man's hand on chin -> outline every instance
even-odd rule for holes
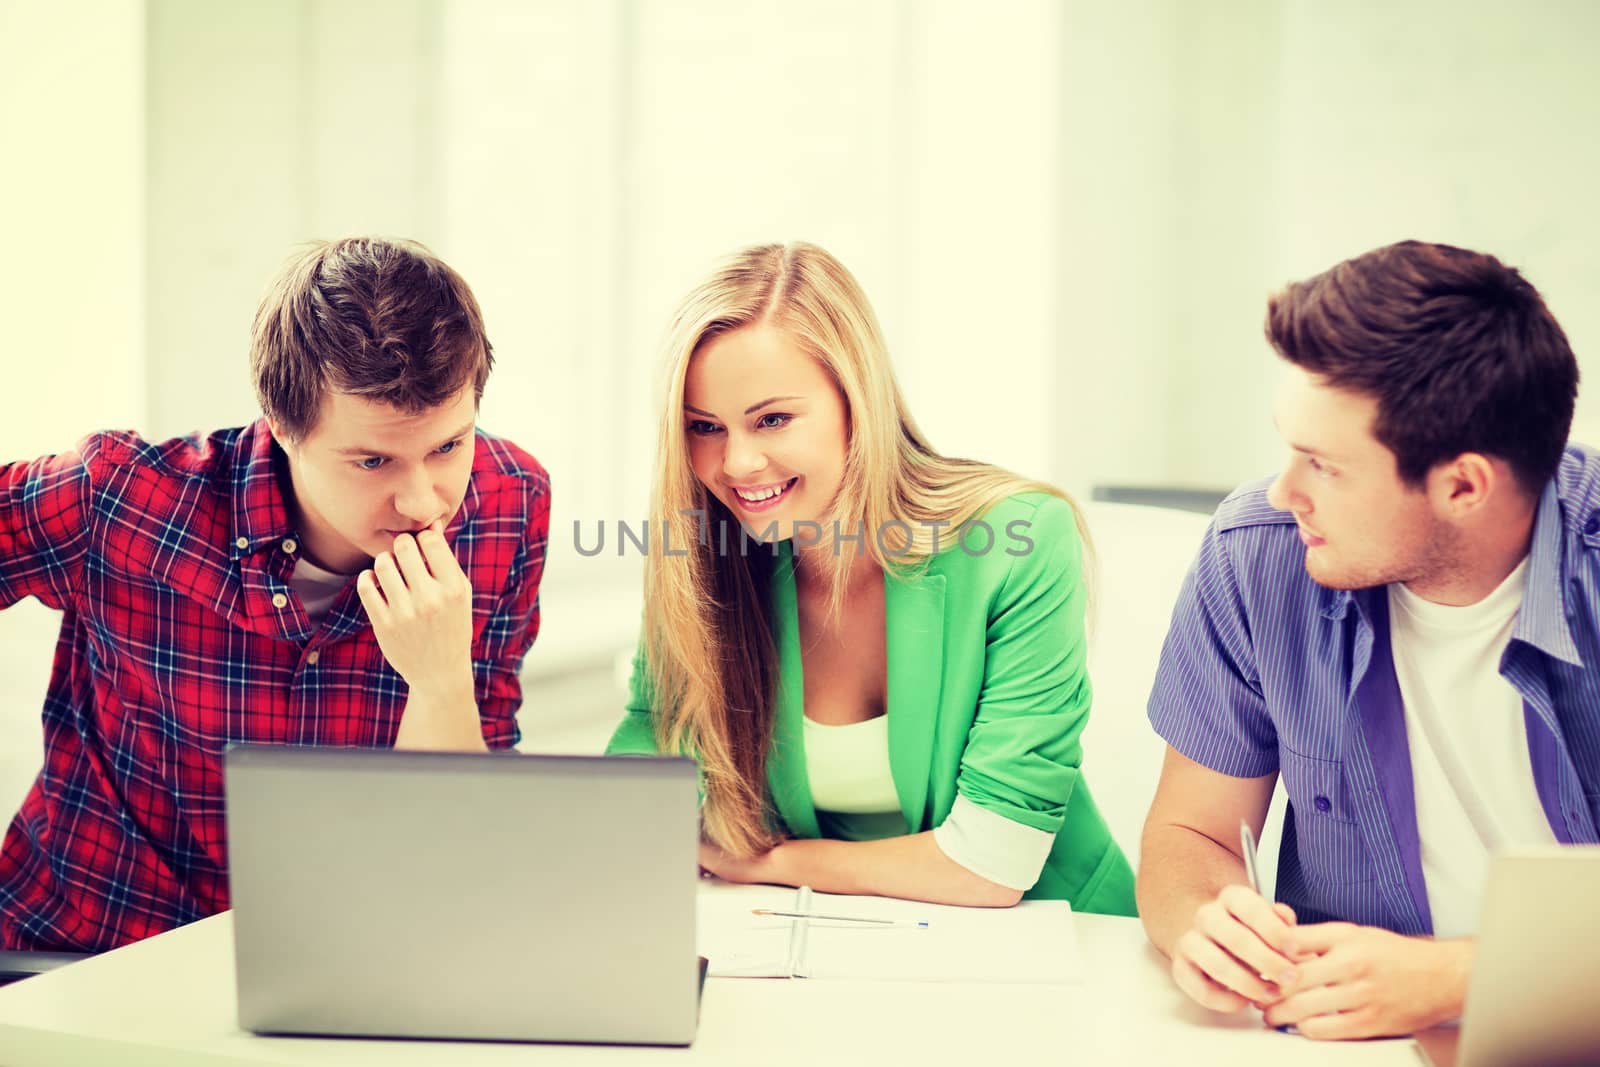
[[[381,553],[357,579],[357,589],[385,658],[407,683],[410,693],[396,740],[396,747],[484,750],[471,665],[472,587],[442,534],[442,523],[437,523],[413,536],[405,533],[395,539],[393,551]]]

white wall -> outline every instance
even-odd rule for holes
[[[256,304],[268,280],[303,241],[366,231],[432,238],[434,141],[431,111],[434,6],[421,0],[341,0],[337,3],[282,4],[255,0],[148,0],[148,269],[149,433],[164,436],[243,423],[259,414],[247,370],[249,328]]]
[[[1227,5],[1184,5],[1180,10],[1179,164],[1172,190],[1202,224],[1176,236],[1171,298],[1177,307],[1166,408],[1169,438],[1164,474],[1179,482],[1230,484],[1275,464],[1279,449],[1267,418],[1271,381],[1260,331],[1267,292],[1381,244],[1411,237],[1457,244],[1494,254],[1525,272],[1562,323],[1590,382],[1600,376],[1600,309],[1591,298],[1600,282],[1600,223],[1590,207],[1592,179],[1600,164],[1600,72],[1593,55],[1600,33],[1600,6],[1581,0],[1548,0],[1512,5],[1423,0],[1343,2],[1241,0]],[[1580,393],[1579,423],[1600,422],[1600,390]]]
[[[557,518],[641,517],[657,414],[651,402],[657,344],[674,301],[719,256],[747,242],[803,237],[826,244],[847,260],[873,294],[919,415],[956,451],[969,450],[1037,471],[1049,465],[1049,423],[995,416],[1015,402],[1011,379],[1052,382],[1055,346],[1053,196],[1057,102],[1052,4],[1012,4],[1001,18],[974,19],[967,5],[833,2],[819,5],[695,3],[606,6],[556,2],[533,10],[508,2],[446,7],[441,121],[444,203],[442,226],[488,306],[502,308],[497,343],[517,356],[503,362],[484,412],[517,429],[557,473]],[[993,360],[1002,349],[1008,373],[973,384],[969,369]],[[1000,325],[973,307],[1018,307]],[[966,388],[950,388],[955,368],[968,370]],[[1018,57],[1016,40],[1036,43]]]
[[[0,458],[38,454],[65,449],[90,428],[145,424],[144,286],[145,188],[143,5],[86,0],[47,5],[7,0],[0,5],[0,218],[4,218],[5,249],[0,261],[0,396],[6,397],[0,422]]]

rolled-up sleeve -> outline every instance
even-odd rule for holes
[[[990,882],[1009,888],[1026,891],[1036,883],[1054,843],[1055,833],[1025,825],[980,807],[963,796],[958,795],[946,820],[933,830],[935,842],[948,858]]]
[[[1071,505],[1052,496],[1041,503],[1030,521],[1031,550],[1015,559],[992,604],[987,628],[983,684],[956,781],[957,798],[947,820],[935,831],[938,844],[953,859],[989,880],[1013,888],[1032,888],[1062,824],[1082,760],[1081,736],[1091,705],[1084,626],[1085,596],[1081,573],[1082,550]]]

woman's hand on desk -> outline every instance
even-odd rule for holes
[[[1472,961],[1475,942],[1408,937],[1378,928],[1336,922],[1299,926],[1294,937],[1298,946],[1316,955],[1297,966],[1295,978],[1284,983],[1283,997],[1265,1011],[1265,1021],[1272,1026],[1295,1025],[1303,1036],[1319,1039],[1345,1039],[1407,1035],[1460,1017]]]
[[[776,849],[748,858],[740,858],[713,844],[702,842],[699,847],[699,865],[702,871],[727,881],[738,883],[760,883],[785,884],[778,879],[772,860]]]

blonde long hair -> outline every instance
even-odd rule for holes
[[[830,529],[868,532],[859,549],[888,572],[912,573],[931,556],[937,523],[955,528],[1019,491],[1042,491],[1072,501],[1059,489],[984,463],[942,456],[918,431],[896,382],[877,320],[859,283],[839,261],[819,246],[796,242],[753,246],[737,252],[687,295],[674,316],[664,345],[660,428],[651,504],[651,528],[666,535],[651,545],[645,568],[645,652],[655,698],[657,739],[663,751],[694,753],[704,774],[703,824],[708,839],[733,853],[748,857],[779,842],[767,796],[765,764],[775,719],[777,658],[769,610],[773,552],[759,544],[722,551],[707,530],[738,529],[738,521],[692,474],[685,437],[684,394],[688,366],[708,339],[762,322],[778,327],[827,369],[844,396],[850,432],[841,485],[829,515],[818,517]],[[849,570],[847,561],[832,574],[831,603],[836,614],[842,608]],[[1088,531],[1073,503],[1088,559]]]

